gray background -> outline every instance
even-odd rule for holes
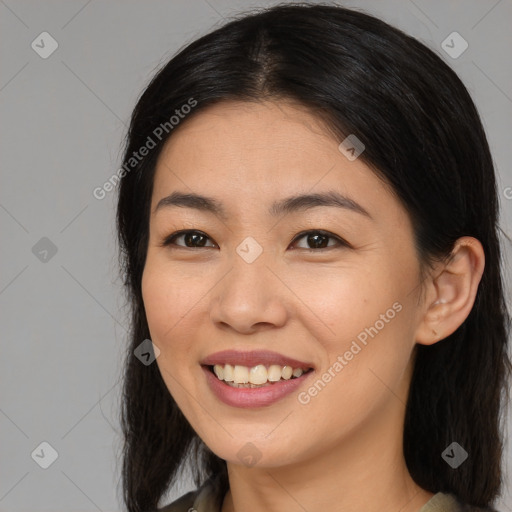
[[[0,291],[2,345],[0,419],[1,436],[0,467],[0,511],[120,511],[118,402],[120,395],[121,362],[127,325],[120,280],[117,276],[113,191],[100,201],[91,194],[119,168],[121,140],[134,103],[156,67],[178,49],[241,10],[277,3],[260,1],[211,0],[177,1],[30,1],[0,0],[0,141],[1,155],[0,224],[2,233]],[[503,230],[510,234],[512,211],[512,144],[512,67],[510,58],[512,14],[511,0],[435,1],[417,0],[395,1],[344,1],[376,15],[420,39],[444,58],[459,74],[469,89],[482,116],[499,175]],[[44,60],[30,45],[45,30],[59,43],[56,51]],[[455,30],[468,42],[469,48],[455,60],[440,45]],[[44,440],[58,452],[58,457],[48,469],[42,469],[31,455],[36,450],[42,460],[51,453],[38,447]],[[512,512],[512,487],[509,483],[498,509]],[[168,499],[193,488],[186,478]],[[512,448],[507,445],[508,482],[512,473]],[[512,247],[505,243],[508,270]],[[511,281],[507,275],[507,294],[510,299]],[[50,48],[49,39],[45,39],[45,52]]]

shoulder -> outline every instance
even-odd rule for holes
[[[224,495],[220,492],[219,483],[216,478],[210,478],[203,483],[198,489],[186,493],[176,500],[160,509],[155,512],[220,512]]]
[[[420,512],[498,512],[492,508],[483,508],[464,503],[453,494],[438,492],[421,508]]]
[[[187,512],[191,509],[193,509],[194,502],[196,501],[199,489],[186,493],[176,500],[162,508],[160,508],[155,512]],[[192,510],[189,511],[192,512]]]

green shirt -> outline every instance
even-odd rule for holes
[[[205,482],[201,487],[182,496],[171,504],[157,510],[157,512],[220,512],[224,496],[220,495],[214,480],[210,479]],[[475,512],[493,509],[484,509],[462,505],[453,495],[439,492],[432,497],[418,512]]]

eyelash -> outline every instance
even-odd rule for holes
[[[313,252],[318,252],[319,250],[332,249],[338,247],[351,247],[349,243],[344,240],[340,237],[324,230],[317,229],[315,230],[308,230],[300,233],[292,240],[292,244],[305,237],[311,234],[318,234],[320,235],[336,241],[338,245],[334,245],[318,248],[299,248],[301,249]],[[187,249],[199,249],[203,247],[189,247],[185,245],[178,245],[174,243],[176,239],[187,234],[198,234],[203,236],[209,238],[204,232],[197,230],[182,230],[173,233],[164,239],[161,245],[163,247],[168,247],[172,245],[178,248]],[[209,248],[215,248],[210,246],[205,246]]]

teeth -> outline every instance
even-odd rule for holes
[[[224,370],[223,366],[219,365],[214,365],[214,369],[213,367],[214,372],[220,381],[224,379]]]
[[[226,382],[232,382],[234,379],[234,369],[232,365],[228,364],[224,365],[224,375],[223,377]],[[215,366],[219,366],[221,365],[217,365]]]
[[[259,365],[252,367],[249,371],[249,382],[253,384],[263,384],[267,382],[267,368],[263,365]]]
[[[235,387],[251,387],[249,388],[260,387],[281,380],[290,380],[292,377],[297,378],[304,374],[307,370],[302,368],[293,368],[290,366],[271,365],[267,368],[263,363],[250,368],[245,366],[237,365],[233,366],[229,364],[223,365],[215,364],[213,370],[218,379],[226,382]]]
[[[281,379],[282,371],[281,366],[277,365],[271,365],[268,370],[268,380],[271,382],[275,382],[280,380]]]
[[[292,367],[288,366],[284,366],[282,369],[282,378],[286,380],[288,380],[291,378],[293,371]]]
[[[295,368],[297,369],[293,369],[292,375],[295,377],[300,377],[303,373],[303,372],[302,368]]]
[[[235,365],[234,370],[234,382],[237,383],[248,383],[249,381],[249,371],[248,367],[243,366]]]

